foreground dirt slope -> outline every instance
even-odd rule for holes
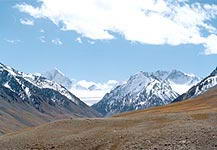
[[[18,149],[22,150],[27,149],[57,149],[62,150],[66,149],[77,150],[104,150],[108,149],[115,150],[132,150],[136,149],[171,150],[217,150],[217,90],[213,89],[203,95],[192,100],[176,103],[163,107],[158,107],[146,110],[121,114],[111,118],[101,119],[75,119],[58,121],[22,131],[5,135],[0,137],[0,149],[6,150],[7,149]]]

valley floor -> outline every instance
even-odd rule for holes
[[[217,90],[211,90],[205,94],[192,100],[171,104],[167,106],[154,108],[146,110],[131,112],[114,116],[110,118],[98,119],[80,119],[62,120],[17,132],[12,133],[0,136],[0,149],[4,150],[11,149],[17,149],[21,150],[30,149],[43,149],[72,150],[104,150],[108,149],[115,150],[150,150],[217,150]]]

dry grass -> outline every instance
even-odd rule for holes
[[[207,120],[209,116],[208,114],[192,114],[191,117],[195,120]]]

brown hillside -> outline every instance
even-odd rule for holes
[[[103,150],[107,149],[116,150],[150,149],[157,150],[213,150],[217,150],[217,89],[214,89],[194,99],[172,104],[162,107],[158,107],[150,109],[126,113],[103,119],[75,119],[58,121],[33,128],[26,129],[26,130],[5,135],[0,137],[0,149],[18,149],[22,150],[27,149],[55,149],[62,150],[66,149],[77,150]]]

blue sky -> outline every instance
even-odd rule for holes
[[[78,31],[77,27],[74,31],[71,26],[64,24],[64,20],[57,25],[52,22],[52,18],[37,18],[29,13],[20,11],[15,5],[25,3],[34,7],[42,5],[36,2],[38,1],[18,0],[0,0],[0,16],[1,20],[0,27],[0,61],[3,63],[25,72],[43,72],[57,67],[69,77],[79,80],[91,80],[101,82],[112,79],[119,80],[125,80],[131,75],[139,71],[145,71],[168,70],[177,69],[186,72],[193,73],[202,77],[203,77],[210,73],[216,66],[217,56],[212,48],[212,54],[206,55],[204,54],[205,44],[191,42],[183,44],[182,43],[174,44],[170,42],[161,44],[157,43],[148,42],[142,39],[148,36],[135,37],[130,34],[133,29],[121,27],[118,25],[113,27],[120,32],[110,31],[107,32],[114,38],[110,39],[106,34],[92,34],[92,30],[88,31],[85,29],[90,29],[82,25],[83,29]],[[215,18],[208,20],[213,27],[217,28],[217,19]],[[33,21],[33,25],[21,24],[22,20],[26,21],[29,20]],[[216,2],[206,1],[211,4],[216,4]],[[82,43],[77,41],[78,38],[82,39]],[[61,30],[65,25],[67,30]],[[103,24],[100,28],[108,26]],[[205,35],[207,31],[201,32]],[[139,30],[135,30],[139,34]],[[216,34],[214,31],[212,34]]]

